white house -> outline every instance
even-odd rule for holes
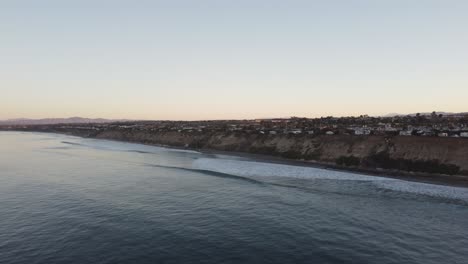
[[[408,130],[401,130],[399,133],[400,136],[410,136],[412,135],[412,131]]]
[[[460,135],[460,137],[468,137],[468,132],[461,132]]]
[[[332,131],[328,131],[324,134],[329,135],[334,135],[334,132]]]
[[[302,132],[303,131],[299,129],[295,129],[288,132],[291,134],[301,134]]]
[[[354,134],[357,135],[369,135],[371,134],[371,130],[367,129],[358,128],[354,130]]]

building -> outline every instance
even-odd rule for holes
[[[293,129],[295,130],[291,130],[287,133],[296,135],[298,134],[301,134],[302,132],[302,130],[298,129]]]
[[[411,136],[413,131],[409,130],[403,130],[399,132],[399,135],[402,136]]]
[[[354,134],[357,135],[369,135],[371,134],[371,130],[366,128],[367,129],[361,128],[358,128],[354,129]]]

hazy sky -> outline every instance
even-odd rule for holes
[[[328,1],[258,0],[126,1],[0,0],[0,119],[27,117],[31,118],[80,116],[91,117],[150,119],[201,119],[344,115],[403,113],[430,111],[468,111],[468,1],[432,0],[408,0]]]

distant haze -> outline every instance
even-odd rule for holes
[[[51,0],[39,1],[25,0],[0,3],[0,120],[18,118],[60,118],[72,116],[117,119],[172,119],[181,120],[257,118],[261,117],[378,115],[440,111],[468,112],[468,1],[403,0],[383,1],[366,0],[346,1],[281,1],[277,0],[201,1],[109,1],[65,1]]]
[[[69,118],[54,118],[34,119],[30,119],[24,118],[18,119],[0,120],[0,125],[29,125],[52,124],[56,124],[71,123],[75,124],[82,123],[105,123],[121,121],[128,121],[126,120],[114,120],[98,118],[99,119],[94,119],[78,117],[71,117]]]

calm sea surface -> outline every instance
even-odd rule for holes
[[[21,263],[307,263],[422,263],[427,264],[468,263],[468,189],[433,185],[310,168],[257,162],[248,159],[100,140],[79,138],[55,134],[0,132],[0,264]]]

